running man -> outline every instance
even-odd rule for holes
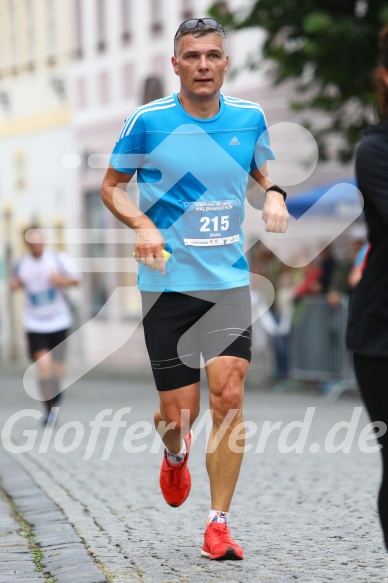
[[[199,413],[200,393],[200,354],[204,358],[213,423],[210,444],[224,422],[225,431],[216,448],[207,448],[206,465],[210,484],[211,502],[201,555],[213,559],[243,559],[243,550],[231,537],[228,525],[228,512],[238,478],[243,455],[244,429],[237,431],[236,447],[230,447],[228,440],[234,428],[244,427],[242,413],[244,382],[251,355],[251,316],[248,266],[243,251],[243,209],[249,173],[266,193],[262,216],[268,232],[285,233],[288,223],[288,214],[285,202],[286,193],[269,179],[265,163],[274,156],[269,146],[264,115],[259,105],[220,94],[228,64],[226,35],[220,23],[210,18],[187,20],[180,25],[174,39],[173,70],[180,79],[180,92],[138,108],[126,120],[116,143],[102,187],[102,199],[110,211],[136,233],[135,256],[139,264],[139,287],[142,295],[144,334],[160,402],[154,421],[165,445],[160,475],[160,487],[165,500],[173,507],[179,507],[189,495],[191,484],[188,462],[191,443],[191,427]],[[140,193],[139,209],[127,195],[126,186],[137,170]],[[168,264],[162,255],[167,243],[171,255]]]
[[[77,270],[69,256],[46,248],[42,232],[37,229],[30,229],[26,233],[29,252],[17,262],[11,284],[13,291],[22,288],[25,292],[25,299],[23,317],[23,322],[27,337],[29,357],[36,363],[37,369],[38,381],[45,407],[43,420],[45,424],[51,424],[55,422],[55,415],[51,412],[52,407],[58,406],[62,395],[60,384],[65,372],[65,341],[72,323],[72,314],[67,301],[61,290],[78,284],[81,279],[81,275]]]

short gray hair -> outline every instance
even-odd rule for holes
[[[179,50],[179,42],[182,37],[190,34],[196,38],[208,35],[209,34],[214,34],[218,36],[222,39],[222,46],[224,55],[227,56],[228,52],[228,47],[226,35],[221,31],[211,27],[203,24],[200,21],[197,26],[193,29],[188,31],[178,31],[174,39],[174,54],[177,58]]]

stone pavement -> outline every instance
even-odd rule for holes
[[[25,535],[21,535],[21,525],[17,522],[12,514],[8,500],[5,499],[3,494],[0,499],[0,580],[5,583],[9,581],[32,583],[36,581],[45,581],[44,575],[36,570],[37,566]]]
[[[87,552],[83,542],[66,519],[62,512],[35,484],[22,468],[12,459],[5,455],[4,451],[0,450],[1,481],[0,518],[0,583],[31,583],[38,581],[69,583],[85,581],[91,583],[105,583],[106,579],[96,566]]]
[[[57,552],[73,566],[66,580],[75,583],[86,581],[161,583],[263,582],[288,583],[299,581],[303,583],[378,583],[388,581],[388,565],[376,513],[376,494],[380,473],[379,454],[362,452],[357,442],[368,421],[355,394],[345,394],[333,404],[311,391],[277,394],[250,386],[246,392],[245,417],[249,422],[247,443],[252,446],[245,457],[231,512],[231,533],[244,548],[246,560],[237,562],[215,562],[200,557],[204,526],[209,504],[209,493],[204,462],[206,437],[205,427],[197,434],[190,460],[193,485],[190,497],[182,507],[174,510],[166,505],[159,491],[158,478],[162,449],[150,426],[157,399],[152,383],[132,383],[129,370],[128,379],[110,378],[98,371],[67,389],[54,432],[44,432],[37,417],[42,407],[25,395],[20,373],[3,371],[0,376],[1,388],[0,429],[4,429],[0,468],[3,488],[13,499],[19,512],[37,534],[36,544],[42,547],[42,573],[29,571],[28,581],[62,582],[66,569],[48,562],[47,545],[51,545],[51,559],[55,562]],[[2,534],[6,528],[10,551],[19,542],[17,525],[10,519],[5,500],[0,506]],[[14,498],[12,481],[17,466],[31,484]],[[123,419],[115,437],[107,426],[97,430],[96,417],[99,413],[108,423],[114,415]],[[354,435],[334,424],[349,421],[353,415]],[[26,579],[12,579],[0,570],[0,583],[21,582]],[[24,410],[20,417],[9,430],[11,415]],[[59,532],[47,530],[48,514]],[[349,451],[332,452],[342,441]],[[361,448],[373,447],[374,441],[366,442],[364,433]],[[207,410],[207,395],[204,389],[202,413]],[[27,450],[23,453],[9,453],[19,446]],[[303,421],[303,430],[288,424]],[[83,569],[90,571],[90,579],[82,578]],[[301,452],[288,451],[296,442]],[[266,432],[271,423],[272,433]],[[201,415],[199,423],[207,419]]]

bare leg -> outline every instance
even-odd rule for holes
[[[249,363],[246,359],[230,356],[221,356],[211,360],[206,367],[210,396],[210,406],[213,416],[213,424],[211,437],[209,441],[206,459],[206,465],[210,481],[211,501],[211,508],[217,510],[228,512],[238,478],[243,457],[242,449],[245,443],[245,431],[243,425],[235,430],[238,425],[243,423],[242,408],[244,389],[244,380]],[[224,430],[224,433],[215,449],[211,453],[212,440],[217,439],[217,432],[221,429],[219,438]],[[229,444],[229,439],[234,429],[233,438]]]
[[[52,369],[53,373],[53,379],[55,392],[54,393],[54,404],[58,406],[62,397],[61,386],[61,382],[64,376],[65,372],[65,366],[63,361],[54,361]]]
[[[65,354],[67,343],[67,339],[64,339],[60,344],[53,348],[52,353],[52,375],[55,388],[55,392],[54,397],[55,404],[58,404],[62,396],[61,389],[60,391],[61,382],[64,376],[65,372]]]
[[[53,404],[53,400],[55,395],[55,384],[53,380],[53,365],[51,352],[45,349],[43,349],[33,354],[34,361],[37,368],[37,375],[43,398],[47,411],[49,412]]]
[[[33,354],[34,361],[37,368],[37,372],[38,380],[41,385],[42,389],[42,395],[46,401],[52,399],[53,395],[52,389],[49,381],[52,377],[52,358],[50,353],[47,349],[43,349]]]
[[[53,377],[60,383],[64,376],[65,371],[65,367],[64,362],[54,361],[52,370],[53,372]]]
[[[169,391],[159,391],[160,401],[160,409],[155,413],[154,420],[155,426],[165,445],[171,453],[178,453],[181,449],[183,437],[189,432],[193,424],[199,413],[200,397],[200,382],[177,389]],[[174,427],[166,429],[169,424],[175,424]]]

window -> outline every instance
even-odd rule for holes
[[[73,0],[73,7],[74,29],[74,57],[80,59],[83,55],[83,25],[82,4],[82,0]]]
[[[160,33],[163,27],[162,22],[162,15],[161,4],[160,0],[151,0],[151,30],[155,35]]]
[[[77,80],[76,89],[77,93],[76,94],[76,104],[79,109],[82,109],[86,107],[87,103],[87,89],[86,85],[85,78],[80,78]]]
[[[9,27],[10,50],[11,52],[11,63],[13,70],[13,72],[17,72],[17,68],[19,64],[18,24],[16,4],[16,0],[9,0],[8,3]]]
[[[26,189],[26,155],[24,151],[17,151],[14,155],[14,180],[15,190],[20,191]]]
[[[0,24],[0,77],[2,73],[4,66],[4,47],[3,42],[4,44],[4,38],[3,31]]]
[[[193,10],[193,4],[192,0],[182,0],[182,11],[181,16],[182,20],[189,20],[187,19],[193,18],[194,13]]]
[[[124,44],[128,43],[131,39],[131,25],[130,20],[131,16],[130,1],[132,0],[121,0],[121,39]]]
[[[132,63],[128,63],[124,65],[123,70],[122,84],[123,90],[123,95],[124,99],[131,99],[134,95],[134,84],[133,80],[134,70]]]
[[[10,109],[10,101],[9,94],[4,91],[0,91],[0,107],[2,107],[5,112],[8,112]]]
[[[96,0],[97,29],[97,52],[104,52],[106,49],[106,0]]]
[[[31,66],[35,60],[36,54],[35,24],[33,0],[25,0],[25,13],[26,33],[27,55],[27,60],[29,65]]]
[[[47,45],[47,52],[49,63],[54,63],[57,49],[57,32],[56,13],[55,0],[46,0],[45,6],[46,12],[46,23]]]
[[[163,97],[163,88],[161,80],[156,76],[151,76],[146,79],[144,84],[143,95],[143,103],[149,103],[149,102]]]
[[[103,234],[107,226],[106,221],[107,213],[104,211],[99,190],[86,192],[85,205],[86,228],[99,230]],[[106,302],[108,298],[108,279],[111,275],[107,273],[92,272],[89,276],[89,280],[90,308],[91,315],[94,316],[99,312]],[[93,258],[103,258],[107,257],[107,247],[102,235],[100,243],[91,243],[88,247],[88,257]]]
[[[108,103],[109,99],[109,77],[108,72],[104,71],[99,74],[98,84],[99,100],[100,104],[104,104]]]

